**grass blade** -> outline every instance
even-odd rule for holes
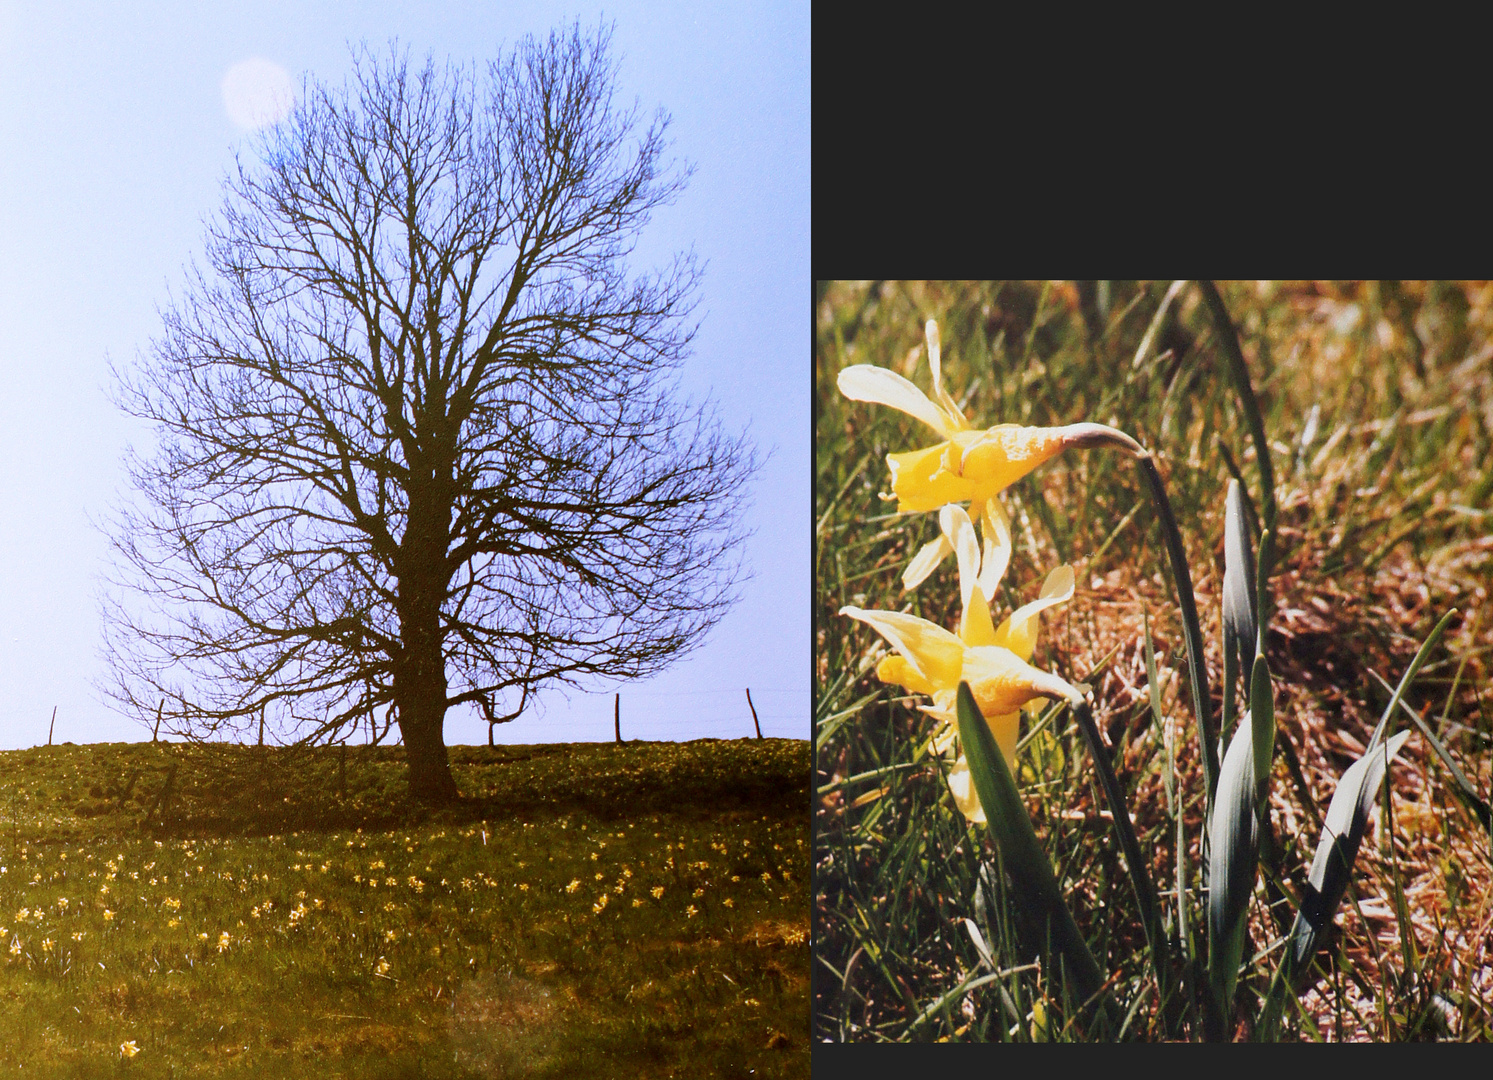
[[[1396,706],[1401,701],[1404,692],[1428,657],[1432,649],[1451,620],[1458,612],[1454,607],[1442,617],[1421,646],[1392,695],[1370,740],[1370,749],[1379,742],[1391,720]]]
[[[1485,830],[1493,831],[1493,808],[1479,796],[1475,787],[1456,763],[1447,749],[1421,717],[1404,701],[1400,700],[1401,708],[1419,728],[1455,781],[1455,789],[1464,805],[1479,821]],[[1370,672],[1383,688],[1393,694],[1393,688],[1376,672]]]
[[[1198,284],[1213,320],[1243,412],[1255,446],[1260,477],[1264,526],[1273,530],[1276,522],[1277,508],[1274,486],[1274,475],[1268,439],[1235,327],[1217,288],[1211,280],[1200,280]],[[1267,575],[1270,569],[1267,554],[1262,545],[1261,562]]]
[[[1173,281],[1164,295],[1140,342],[1132,362],[1132,369],[1137,370],[1141,367],[1150,352],[1166,321],[1166,317],[1174,301],[1188,282],[1184,279]]]

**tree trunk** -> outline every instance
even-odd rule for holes
[[[401,710],[399,722],[406,749],[409,772],[409,793],[413,799],[430,803],[450,803],[460,796],[450,771],[447,749],[443,739],[443,715],[428,716],[419,720],[409,717]],[[444,713],[444,701],[439,712]]]
[[[400,730],[407,754],[409,791],[411,797],[424,802],[439,803],[454,801],[459,794],[450,772],[443,731],[447,692],[443,655],[438,638],[418,633],[407,634],[404,662],[396,673],[395,692]]]
[[[443,731],[448,691],[440,613],[451,571],[445,567],[452,502],[450,453],[444,453],[434,465],[429,458],[413,456],[410,473],[425,480],[410,483],[407,529],[401,545],[398,608],[401,624],[401,656],[395,666],[394,695],[409,768],[410,797],[428,803],[449,803],[460,797],[450,771]]]
[[[403,653],[395,669],[394,694],[400,729],[407,755],[410,797],[429,803],[452,802],[459,796],[451,774],[443,733],[447,688],[443,649],[439,629],[439,605],[434,590],[413,590],[402,621]]]

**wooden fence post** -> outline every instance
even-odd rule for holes
[[[54,704],[54,709],[52,714],[51,721],[49,728],[48,746],[51,747],[53,740],[53,734],[55,727],[55,722],[57,710],[57,706]]]
[[[615,741],[620,744],[622,741],[620,733],[620,691],[615,695],[614,704],[614,717]]]
[[[749,688],[746,688],[746,695],[752,714],[756,731],[757,738],[762,739],[763,737],[757,715],[750,694]]]
[[[173,761],[170,766],[164,783],[155,800],[142,821],[142,826],[148,825],[156,816],[158,811],[164,815],[173,784],[177,774],[179,762]]]

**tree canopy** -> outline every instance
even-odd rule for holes
[[[741,579],[744,491],[757,463],[747,436],[724,431],[713,404],[682,399],[676,374],[691,352],[700,268],[688,251],[652,271],[630,266],[640,229],[684,188],[689,168],[666,159],[668,116],[619,106],[608,30],[574,28],[520,44],[481,69],[356,50],[351,78],[340,88],[308,81],[294,110],[225,181],[224,205],[207,226],[205,250],[140,363],[115,370],[119,406],[152,425],[156,444],[127,458],[133,489],[110,523],[117,560],[104,598],[111,698],[142,721],[191,738],[240,738],[264,724],[279,741],[324,742],[397,728],[409,753],[411,794],[428,800],[454,797],[442,730],[448,708],[471,705],[494,723],[518,714],[539,686],[651,675],[700,642],[733,602]]]

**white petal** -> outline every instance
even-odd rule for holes
[[[957,504],[947,504],[940,512],[940,524],[944,537],[951,545],[957,556],[960,582],[962,607],[968,609],[970,602],[971,592],[977,581],[980,563],[980,550],[973,524],[964,508]]]
[[[1050,572],[1043,586],[1038,599],[1022,606],[1009,617],[1013,625],[1023,620],[1034,617],[1048,608],[1071,599],[1075,590],[1075,576],[1071,565],[1062,565]]]
[[[984,543],[979,582],[987,598],[995,598],[996,590],[1008,567],[1013,549],[1010,520],[1001,503],[992,497],[982,505],[980,513]]]
[[[872,365],[855,365],[841,370],[837,379],[837,384],[842,394],[851,399],[887,405],[923,421],[946,437],[950,434],[949,418],[913,384],[893,371]]]
[[[986,824],[986,815],[973,786],[967,758],[961,755],[949,772],[947,781],[956,805],[970,823],[977,824]]]
[[[968,423],[957,403],[943,387],[941,371],[941,351],[939,331],[935,320],[929,319],[925,325],[925,333],[931,369],[934,394],[933,403],[944,413],[952,431],[968,429]]]
[[[945,537],[941,536],[936,540],[932,541],[922,547],[914,557],[904,572],[903,579],[904,590],[912,590],[923,582],[953,549]]]

